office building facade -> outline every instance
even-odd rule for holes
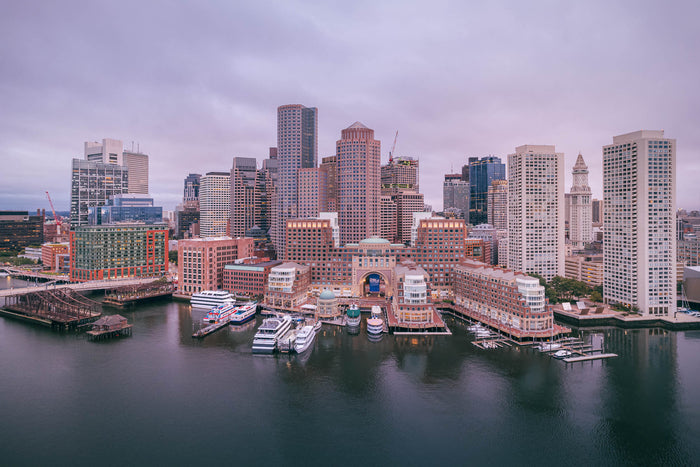
[[[468,223],[475,225],[483,224],[488,222],[488,190],[494,180],[502,180],[506,178],[505,173],[505,165],[499,157],[492,156],[488,156],[480,159],[473,157],[469,158],[470,209]]]
[[[225,172],[210,172],[201,178],[199,198],[200,208],[200,235],[203,237],[215,237],[227,235],[229,228],[230,204],[231,197],[230,180],[230,174]]]

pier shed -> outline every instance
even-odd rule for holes
[[[127,319],[123,316],[117,314],[103,317],[93,323],[92,330],[87,332],[90,340],[97,340],[114,337],[130,336],[132,325],[128,324]]]

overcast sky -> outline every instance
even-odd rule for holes
[[[700,2],[535,1],[443,2],[378,1],[312,2],[276,1],[236,2],[120,1],[109,2],[64,0],[59,2],[3,2],[0,11],[0,209],[49,209],[44,192],[49,190],[58,210],[69,209],[71,159],[83,155],[83,142],[112,138],[139,145],[150,157],[150,190],[157,203],[171,210],[182,198],[183,179],[188,173],[229,170],[233,156],[266,158],[269,146],[276,146],[276,107],[294,102],[319,108],[319,158],[333,154],[342,129],[359,120],[373,129],[382,143],[382,162],[386,162],[395,132],[399,131],[396,154],[420,158],[420,188],[434,209],[442,209],[442,175],[459,170],[469,156],[506,156],[522,144],[552,144],[566,156],[566,190],[572,185],[571,169],[580,150],[589,166],[593,196],[602,198],[602,146],[612,142],[612,136],[642,129],[662,129],[677,142],[677,207],[700,209],[700,27]]]

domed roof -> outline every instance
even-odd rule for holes
[[[334,299],[336,298],[334,294],[331,290],[326,289],[319,295],[319,299],[325,300],[329,300]]]
[[[387,244],[391,243],[387,240],[379,237],[371,237],[362,240],[358,243],[363,244]]]

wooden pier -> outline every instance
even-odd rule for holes
[[[140,302],[147,301],[169,296],[173,296],[174,288],[173,284],[164,279],[148,283],[124,286],[114,289],[105,291],[104,304],[116,308],[124,308],[132,306]]]
[[[191,335],[194,338],[203,338],[227,326],[230,323],[227,321],[219,321],[221,322],[216,322],[205,327],[200,329]]]
[[[89,299],[70,289],[47,289],[34,292],[6,296],[4,310],[0,311],[3,315],[50,327],[56,330],[75,330],[90,324],[101,316],[101,304]]]

